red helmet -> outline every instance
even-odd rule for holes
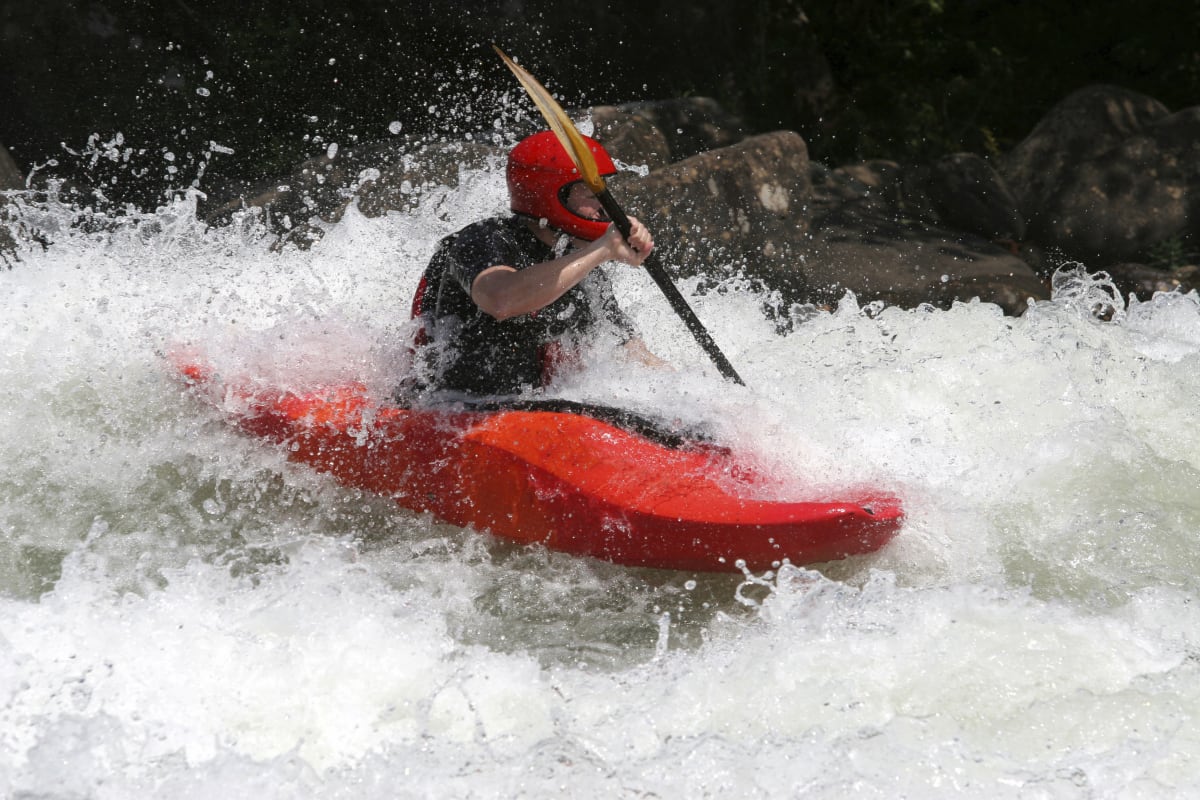
[[[507,179],[512,211],[537,219],[546,219],[551,227],[575,237],[593,241],[603,235],[610,224],[606,221],[590,220],[570,210],[564,203],[572,185],[581,180],[579,171],[553,131],[544,131],[523,139],[510,153],[507,168]],[[600,143],[588,137],[583,137],[594,156],[600,174],[606,177],[617,173],[612,160]]]

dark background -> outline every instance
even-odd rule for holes
[[[997,0],[725,0],[650,0],[582,3],[557,0],[348,0],[342,3],[311,0],[27,0],[7,0],[0,13],[0,139],[23,170],[56,158],[55,173],[89,187],[101,187],[109,201],[152,207],[168,191],[187,186],[205,164],[202,189],[224,196],[261,179],[287,174],[295,164],[337,142],[340,147],[395,137],[388,124],[399,121],[402,136],[453,137],[503,126],[505,97],[524,102],[517,84],[490,49],[495,41],[547,84],[568,107],[694,95],[713,96],[757,132],[786,128],[802,133],[814,158],[833,165],[876,156],[911,162],[962,149],[995,156],[1021,139],[1056,101],[1088,83],[1113,83],[1151,95],[1175,110],[1200,103],[1200,0],[1181,2],[1001,2]],[[235,152],[211,155],[213,140]]]

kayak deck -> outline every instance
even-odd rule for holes
[[[408,409],[374,401],[362,385],[350,384],[303,393],[225,385],[203,366],[182,363],[179,370],[245,432],[285,445],[290,458],[329,474],[343,484],[388,496],[407,509],[429,513],[451,524],[473,527],[508,539],[627,565],[696,571],[762,570],[783,562],[810,564],[876,551],[895,536],[904,518],[899,502],[887,497],[860,498],[851,502],[791,502],[769,498],[770,485],[727,449],[704,443],[671,446],[583,413],[531,408]]]

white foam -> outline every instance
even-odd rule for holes
[[[739,284],[695,297],[693,282],[681,286],[748,386],[724,384],[643,274],[616,269],[618,293],[653,349],[676,363],[676,371],[651,371],[602,352],[555,390],[703,423],[810,495],[868,484],[903,496],[910,519],[898,540],[876,556],[758,579],[646,573],[494,542],[340,487],[233,431],[174,382],[162,355],[181,342],[204,346],[228,368],[307,383],[356,376],[386,388],[408,335],[409,295],[438,237],[503,205],[503,182],[493,173],[464,173],[461,188],[427,193],[418,211],[370,220],[353,209],[309,251],[277,251],[249,222],[205,231],[187,199],[91,234],[70,226],[67,210],[46,208],[32,222],[55,233],[50,249],[30,248],[0,278],[0,461],[0,795],[139,797],[537,796],[704,795],[732,792],[762,796],[1186,796],[1197,789],[1196,577],[1200,567],[1200,429],[1196,417],[1200,306],[1195,294],[1124,304],[1086,273],[1062,279],[1057,297],[1016,320],[983,303],[940,310],[861,309],[853,297],[782,334],[759,310],[768,299]],[[1113,306],[1108,323],[1092,314],[1103,297]]]

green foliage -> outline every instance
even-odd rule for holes
[[[995,154],[1009,148],[1024,137],[1051,105],[1082,86],[1103,81],[1142,91],[1176,109],[1200,103],[1200,42],[1193,33],[1200,28],[1200,4],[1136,4],[1119,0],[1083,2],[1011,2],[1002,0],[814,0],[804,3],[842,93],[839,121],[832,134],[815,142],[814,149],[826,150],[833,161],[882,156],[911,161],[958,150]]]
[[[1200,263],[1200,253],[1193,248],[1187,238],[1177,236],[1157,243],[1151,247],[1148,254],[1150,265],[1165,270],[1172,270],[1184,266]]]

